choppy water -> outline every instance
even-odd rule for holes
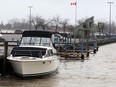
[[[112,44],[108,45],[102,46],[98,49],[100,50],[94,55],[95,54],[91,54],[89,58],[85,60],[61,60],[61,63],[57,73],[53,75],[50,75],[45,77],[33,79],[24,80],[16,78],[17,77],[4,77],[0,78],[0,87],[116,87],[116,44]]]

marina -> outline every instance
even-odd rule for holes
[[[106,86],[116,85],[115,82],[116,78],[114,78],[115,74],[116,73],[112,73],[112,71],[116,72],[115,71],[113,64],[114,64],[115,53],[113,53],[115,49],[116,36],[115,34],[109,36],[105,35],[104,36],[98,35],[97,36],[93,35],[91,37],[92,32],[91,29],[87,29],[89,30],[82,30],[80,36],[81,34],[81,38],[73,37],[71,37],[69,33],[65,38],[63,34],[61,37],[59,33],[55,34],[47,31],[25,31],[21,34],[4,34],[5,40],[1,41],[0,50],[1,54],[0,59],[0,86],[6,86],[4,87],[10,86],[15,87],[19,84],[19,87],[26,87],[24,86],[33,87],[31,86],[36,87],[40,86],[47,87],[66,87],[68,86],[73,87],[77,86],[82,87],[86,85],[86,87],[93,87]],[[53,34],[52,38],[48,39],[52,34]],[[85,32],[91,32],[91,33],[85,34]],[[9,85],[10,82],[13,81],[13,83]],[[112,64],[111,64],[107,63],[111,61]],[[44,40],[42,36],[47,39]],[[49,43],[49,47],[45,47],[48,45]],[[107,66],[111,65],[111,67]],[[107,84],[103,83],[107,82]],[[40,37],[42,38],[37,38]]]
[[[63,0],[51,0],[47,1],[43,0],[32,0],[28,1],[18,0],[13,0],[8,1],[4,0],[0,0],[0,6],[1,12],[0,17],[0,87],[116,87],[116,27],[116,20],[114,8],[116,8],[115,1],[97,0],[82,0],[78,1],[74,0],[75,1],[67,0],[69,1]]]
[[[26,87],[24,86],[31,87],[39,87],[37,86],[44,87],[86,87],[115,87],[116,85],[115,80],[116,82],[116,66],[116,62],[115,58],[116,58],[115,52],[116,48],[116,43],[111,43],[113,44],[110,44],[102,46],[99,47],[99,51],[95,54],[91,54],[88,59],[82,60],[61,60],[61,61],[58,72],[51,75],[39,78],[33,79],[32,78],[27,80],[24,79],[24,80],[18,78],[14,76],[10,76],[8,75],[4,77],[1,77],[0,75],[0,86],[3,87],[22,87]]]
[[[59,59],[63,60],[67,59],[72,60],[80,60],[78,59],[84,60],[88,59],[91,54],[96,54],[99,49],[99,46],[107,44],[115,43],[116,41],[116,34],[110,35],[110,39],[109,40],[109,36],[103,36],[103,37],[100,35],[97,36],[93,35],[92,32],[91,27],[85,28],[81,26],[80,30],[81,28],[82,30],[80,35],[79,33],[79,35],[84,38],[76,38],[76,34],[75,32],[75,37],[71,37],[69,32],[64,38],[64,35],[60,36],[60,34],[47,31],[36,31],[38,30],[25,31],[21,34],[13,34],[13,36],[9,37],[6,33],[6,37],[4,34],[4,41],[0,42],[2,43],[1,46],[2,46],[4,50],[2,50],[3,54],[0,57],[1,66],[0,67],[0,71],[1,75],[6,75],[12,73],[14,73],[22,77],[35,76],[41,74],[39,75],[44,75],[46,72],[46,74],[50,72],[56,71],[58,68],[59,63]],[[88,25],[94,20],[90,20],[88,18],[86,25]],[[16,36],[15,40],[14,41],[14,37]],[[44,68],[41,68],[43,65]],[[40,66],[38,69],[38,65]],[[41,67],[41,62],[42,64],[42,66]],[[84,33],[89,33],[87,34]],[[57,57],[59,56],[60,58]],[[35,69],[33,68],[36,67]]]

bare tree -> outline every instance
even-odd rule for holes
[[[1,21],[0,28],[0,29],[4,29],[4,25],[3,21]]]
[[[62,22],[60,22],[63,28],[63,32],[65,33],[67,28],[68,25],[69,27],[69,19],[67,19],[63,20]]]
[[[49,25],[51,22],[51,20],[48,21],[43,18],[40,16],[35,16],[37,17],[33,17],[32,22],[32,23],[34,26],[36,30],[40,27],[45,31],[47,27],[49,30]]]
[[[36,31],[39,27],[39,24],[38,24],[41,17],[42,16],[35,16],[37,17],[32,17],[32,23],[34,26],[34,27]]]
[[[59,27],[61,23],[61,20],[60,16],[55,16],[54,18],[53,16],[52,23],[55,27],[55,32],[59,31],[58,30],[58,26]]]
[[[7,23],[11,24],[14,29],[15,29],[19,28],[18,23],[19,25],[19,19],[17,18],[13,18],[7,21],[9,22]]]
[[[11,24],[12,28],[15,29],[28,29],[28,21],[25,19],[24,18],[22,19],[12,18],[14,19],[10,19],[8,22],[8,24]],[[7,26],[8,26],[8,25],[7,24]]]

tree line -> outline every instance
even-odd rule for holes
[[[9,21],[5,24],[4,25],[3,20],[0,24],[0,29],[12,29],[21,30],[25,30],[30,28],[29,25],[30,27],[30,21],[31,23],[31,28],[31,29],[38,30],[42,29],[43,30],[50,30],[55,32],[62,31],[64,32],[68,30],[69,29],[73,29],[75,26],[69,23],[69,19],[63,19],[59,16],[56,16],[50,19],[46,19],[41,16],[34,16],[36,17],[31,17],[31,21],[29,19],[23,19],[25,18],[21,19],[14,18],[10,20],[7,20]],[[102,22],[104,25],[103,29],[101,31],[98,27],[98,25],[96,22],[94,25],[96,32],[102,31],[103,32],[108,32],[109,30],[109,26],[108,22],[103,22],[102,20]],[[116,33],[116,26],[114,22],[113,22],[111,26],[112,27],[111,31],[112,33]],[[85,21],[87,18],[83,19],[85,18],[81,19],[77,21],[78,25],[77,26]],[[99,22],[101,22],[100,20]]]
[[[69,20],[67,19],[62,19],[58,16],[56,16],[50,19],[46,19],[40,16],[35,16],[37,17],[32,17],[31,19],[31,29],[40,30],[38,29],[46,30],[50,30],[50,29],[55,31],[56,32],[60,30],[62,31],[66,31],[66,29],[73,28],[73,26],[69,24]],[[30,24],[30,20],[28,19],[20,19],[14,18],[10,20],[9,19],[8,23],[4,24],[3,21],[0,23],[0,29],[13,29],[22,30],[29,29],[30,27],[29,28]]]

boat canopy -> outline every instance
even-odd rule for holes
[[[24,31],[22,36],[25,37],[44,37],[51,38],[52,35],[53,34],[47,31]]]

